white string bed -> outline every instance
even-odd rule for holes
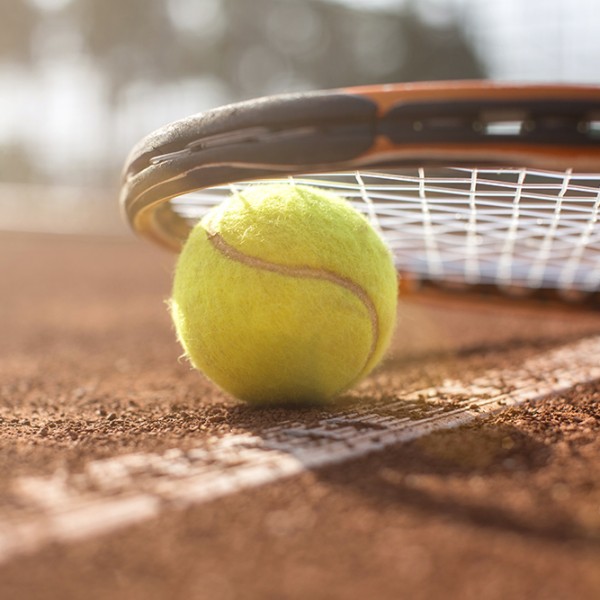
[[[299,176],[282,181],[316,186],[337,192],[365,214],[386,240],[393,251],[398,269],[430,280],[474,284],[491,284],[503,287],[551,288],[568,290],[595,291],[600,289],[600,174],[590,174],[519,169],[419,168],[373,172],[367,171]],[[175,212],[193,223],[230,193],[258,182],[211,188],[171,200]]]

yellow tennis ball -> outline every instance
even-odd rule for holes
[[[254,185],[235,194],[207,214],[191,233],[179,257],[174,281],[171,310],[178,338],[192,364],[218,385],[237,398],[253,403],[310,403],[326,401],[352,386],[371,371],[383,356],[390,342],[395,320],[397,296],[397,279],[391,253],[367,220],[346,201],[335,195],[312,187],[287,184]]]

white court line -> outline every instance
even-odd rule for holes
[[[51,542],[72,542],[104,535],[127,526],[154,518],[164,511],[205,502],[317,468],[357,458],[438,430],[453,428],[512,406],[568,390],[579,384],[600,379],[600,337],[595,337],[540,354],[528,360],[518,369],[492,370],[470,382],[446,381],[441,386],[415,391],[363,407],[343,410],[312,425],[286,422],[266,430],[260,435],[238,434],[210,439],[205,446],[185,451],[174,449],[161,454],[139,453],[92,461],[79,473],[56,472],[53,476],[18,478],[11,485],[20,507],[0,513],[0,563],[22,554],[35,552]]]

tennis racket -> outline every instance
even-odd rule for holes
[[[600,309],[600,87],[564,85],[509,85],[487,82],[446,82],[387,85],[274,96],[233,104],[174,122],[149,135],[133,148],[124,169],[121,203],[128,222],[138,234],[177,252],[196,221],[232,192],[256,182],[282,180],[325,188],[342,195],[367,216],[393,250],[405,297],[483,299],[488,302],[518,299],[553,306]]]

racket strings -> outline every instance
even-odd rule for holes
[[[591,291],[600,290],[600,174],[595,174],[519,169],[418,168],[375,172],[368,171],[297,176],[282,181],[321,187],[342,195],[367,217],[381,233],[393,251],[398,269],[423,279],[461,284],[491,284],[505,288],[517,287]],[[172,200],[173,210],[192,224],[233,191],[258,182],[250,182],[202,190]]]

